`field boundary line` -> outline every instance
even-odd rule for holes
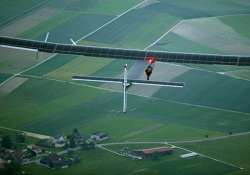
[[[240,136],[249,135],[250,133],[250,131],[246,132],[243,132],[237,133],[230,135],[221,136],[208,138],[202,139],[191,140],[177,141],[169,141],[168,143],[176,144],[177,142],[177,144],[188,143],[192,143],[207,142],[221,140],[230,138]]]
[[[234,74],[235,73],[242,71],[250,72],[250,70],[246,69],[243,69],[239,70],[229,71],[215,72],[221,75],[235,79],[246,81],[248,81],[249,83],[250,79],[247,79]]]
[[[163,100],[169,102],[180,104],[186,105],[187,106],[191,106],[203,108],[211,109],[220,111],[229,112],[235,113],[242,114],[250,116],[250,113],[249,113],[238,111],[227,109],[219,108],[210,106],[202,105],[195,104],[183,102],[181,102],[173,100],[168,100],[156,97],[151,97],[153,98],[160,99],[158,100]]]
[[[38,62],[38,63],[33,65],[30,67],[23,70],[19,72],[14,74],[0,84],[0,88],[2,86],[9,81],[17,76],[18,76],[36,67],[48,61],[53,58],[53,57],[57,55],[58,54],[54,54],[50,56],[40,62]]]
[[[144,50],[147,50],[156,44],[161,40],[169,33],[173,30],[185,20],[181,20],[179,21],[173,25],[170,29],[163,34],[157,39],[146,47],[145,46]]]
[[[243,132],[237,133],[230,135],[219,136],[215,137],[200,139],[189,140],[177,141],[131,141],[117,142],[113,142],[101,144],[98,145],[105,146],[116,145],[133,144],[179,144],[192,143],[207,142],[221,140],[236,137],[240,136],[249,135],[250,133],[250,131],[246,131],[248,132]]]
[[[230,73],[239,72],[243,71],[250,72],[250,70],[248,69],[236,69],[238,70],[233,70],[225,71],[217,72],[220,73],[225,74],[226,73]]]
[[[235,14],[221,15],[216,16],[204,17],[200,17],[188,19],[184,19],[184,21],[191,21],[203,19],[216,18],[230,17],[237,16],[245,16],[250,15],[250,13],[238,13],[240,14]]]
[[[109,152],[119,156],[126,157],[124,155],[112,150],[107,148],[102,145],[98,145],[100,144],[96,145],[96,147]]]
[[[57,55],[55,52],[54,54],[53,54],[42,61],[36,64],[35,64],[32,66],[26,69],[25,69],[22,71],[14,75],[19,75],[32,69],[48,61]]]
[[[11,76],[5,80],[1,83],[0,82],[0,87],[4,85],[6,83],[16,77],[14,76],[16,75],[13,75]]]

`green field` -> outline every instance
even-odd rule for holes
[[[211,72],[206,72],[198,70],[191,70],[185,74],[175,79],[175,81],[186,82],[187,86],[182,89],[177,89],[171,88],[165,89],[163,88],[155,94],[156,97],[163,98],[180,102],[188,103],[207,106],[215,107],[225,109],[232,110],[249,113],[249,107],[250,105],[248,101],[248,97],[243,94],[248,94],[250,83],[249,81],[238,79],[233,79],[229,77],[221,75]]]
[[[14,1],[2,0],[0,3],[1,8],[0,17],[0,25],[2,25],[15,19],[16,18],[17,18],[24,15],[28,12],[35,8],[40,6],[46,3],[48,1],[46,0],[18,0]]]
[[[1,52],[0,59],[0,73],[4,73],[11,74],[17,73],[32,66],[33,65],[43,60],[49,56],[49,54],[45,53],[41,53],[40,52],[39,57],[37,60],[36,53],[37,52],[23,51],[18,50],[14,50],[7,48],[2,48],[1,46],[0,51]]]
[[[123,175],[156,174],[181,174],[185,175],[201,174],[238,175],[250,173],[249,139],[250,123],[249,95],[250,85],[250,78],[249,67],[224,66],[216,65],[182,65],[175,70],[174,65],[163,64],[155,69],[156,81],[163,77],[163,81],[178,81],[185,82],[184,89],[164,88],[156,89],[152,95],[139,95],[131,90],[128,96],[128,113],[122,114],[122,93],[114,87],[104,84],[71,82],[71,75],[89,75],[115,77],[121,76],[123,66],[127,63],[130,69],[130,73],[138,77],[144,70],[138,70],[137,66],[144,63],[132,61],[59,54],[55,55],[40,53],[37,60],[35,52],[24,51],[0,48],[0,83],[5,81],[11,75],[22,72],[19,76],[27,78],[25,82],[6,95],[0,97],[0,126],[54,136],[59,134],[68,135],[75,127],[86,137],[97,131],[103,131],[109,133],[109,139],[104,143],[117,142],[125,142],[119,146],[106,147],[118,151],[124,146],[145,148],[153,145],[139,144],[127,145],[126,142],[170,142],[181,148],[175,148],[174,153],[155,160],[134,160],[116,155],[99,148],[87,151],[80,151],[81,162],[66,169],[59,169],[53,170],[33,164],[24,166],[24,170],[31,174],[73,174],[77,175],[86,174],[119,174]],[[71,37],[76,41],[94,31],[96,31],[78,43],[88,45],[144,49],[165,34],[159,41],[148,49],[165,51],[228,54],[240,54],[249,55],[250,41],[249,19],[250,7],[250,1],[236,0],[215,0],[211,1],[199,0],[184,1],[180,0],[173,1],[167,0],[150,0],[135,8],[131,8],[143,1],[134,0],[51,0],[23,15],[26,10],[43,1],[19,1],[14,5],[10,2],[1,1],[0,19],[13,18],[12,28],[22,19],[31,15],[44,8],[56,12],[37,24],[31,25],[17,36],[22,37],[43,40],[47,32],[50,32],[49,41],[67,43]],[[186,148],[202,155],[184,160],[179,155],[189,153]],[[7,91],[8,82],[0,87],[0,93]],[[0,130],[0,137],[9,133],[5,130]],[[229,136],[229,133],[236,134],[246,132],[242,135]],[[39,65],[35,65],[49,57],[50,59]],[[142,87],[138,87],[140,91],[147,91]],[[183,70],[179,75],[177,69]],[[165,75],[170,79],[164,79]]]
[[[242,136],[234,137],[221,140],[199,143],[187,144],[183,144],[183,146],[202,153],[211,155],[226,161],[229,162],[233,163],[239,166],[243,166],[245,168],[244,173],[247,174],[250,168],[249,153],[250,153],[249,144],[249,139],[250,139],[249,135],[244,135]],[[231,174],[239,174],[243,173],[239,171],[237,172]],[[245,150],[243,151],[240,150]]]

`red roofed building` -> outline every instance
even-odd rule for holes
[[[154,147],[156,148],[151,148],[143,149],[133,150],[132,153],[133,154],[137,156],[139,156],[143,158],[151,158],[160,156],[168,154],[171,154],[173,151],[173,149],[169,147]]]

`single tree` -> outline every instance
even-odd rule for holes
[[[69,147],[74,148],[76,145],[73,135],[69,135],[68,137],[69,143]]]
[[[25,141],[25,136],[22,134],[16,134],[16,142],[19,143],[24,143]]]
[[[1,143],[2,147],[9,149],[12,148],[13,144],[11,139],[10,136],[6,135],[7,136],[3,136],[2,141]]]

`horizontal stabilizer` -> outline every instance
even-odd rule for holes
[[[144,85],[158,86],[167,87],[184,87],[185,84],[182,82],[165,82],[157,81],[141,80],[129,80],[127,81],[133,84]]]
[[[109,83],[123,83],[123,79],[113,78],[109,78],[89,76],[74,76],[73,75],[72,80],[77,81],[85,81],[94,82]]]
[[[182,82],[161,82],[157,81],[141,80],[128,79],[127,82],[129,84],[133,84],[144,85],[149,86],[147,85],[153,86],[170,87],[184,87],[184,83]],[[72,80],[79,81],[99,82],[104,83],[118,83],[122,84],[123,83],[123,79],[115,78],[102,77],[86,76],[74,76],[73,75]]]

